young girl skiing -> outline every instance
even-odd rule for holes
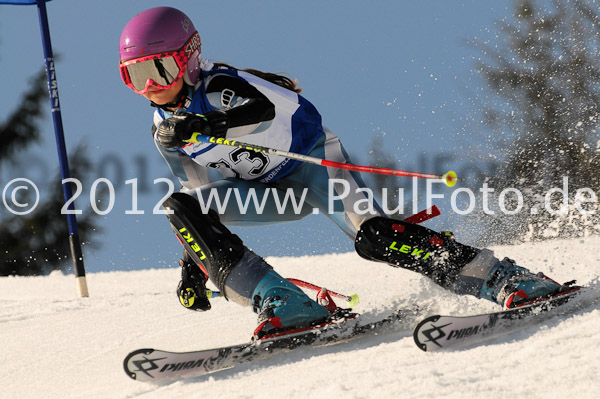
[[[457,242],[451,237],[406,221],[387,218],[376,204],[372,212],[358,212],[354,204],[366,198],[358,189],[366,186],[357,173],[314,165],[233,146],[198,142],[196,134],[259,145],[344,163],[349,159],[339,139],[322,124],[321,116],[314,106],[302,96],[295,82],[284,76],[253,70],[239,70],[225,64],[212,63],[202,57],[200,36],[189,18],[179,10],[168,7],[156,7],[142,12],[131,19],[122,31],[119,48],[121,77],[128,87],[149,100],[155,108],[153,134],[156,146],[184,188],[163,203],[174,231],[184,247],[181,278],[177,291],[181,305],[194,310],[210,310],[205,287],[208,278],[232,301],[252,308],[260,316],[256,336],[314,325],[331,318],[330,311],[308,297],[296,286],[282,277],[260,257],[245,247],[241,239],[229,231],[224,225],[256,225],[301,219],[316,209],[325,214],[355,242],[356,251],[361,257],[416,271],[452,292],[488,299],[506,307],[515,307],[539,298],[555,295],[567,288],[541,275],[535,275],[507,258],[499,260],[488,249],[477,249]],[[263,208],[230,206],[220,215],[217,208],[204,212],[198,200],[229,198],[236,189],[242,199],[251,194],[266,201]],[[351,193],[329,210],[330,183],[331,179],[342,179],[349,185]],[[304,203],[299,209],[289,206],[282,211],[275,197],[283,198],[291,192]]]

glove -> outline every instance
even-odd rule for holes
[[[226,111],[213,111],[209,112],[204,115],[198,115],[180,110],[177,110],[173,117],[166,119],[158,126],[157,137],[161,145],[167,148],[181,147],[188,143],[195,132],[208,136],[219,137],[224,137],[228,128],[228,117]]]
[[[180,261],[181,269],[181,280],[178,285],[177,289],[177,293],[180,303],[185,307],[192,310],[201,311],[205,311],[210,310],[211,306],[210,302],[207,297],[206,290],[206,278],[204,274],[196,264],[182,259]]]

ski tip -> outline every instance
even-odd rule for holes
[[[128,354],[124,360],[123,364],[126,374],[131,378],[135,380],[137,379],[137,375],[135,371],[131,371],[129,364],[130,360],[134,357],[140,354],[143,355],[149,355],[155,351],[154,349],[148,348],[144,348],[146,349],[142,349],[136,350]]]
[[[424,351],[428,351],[428,347],[427,343],[432,342],[437,344],[436,340],[440,337],[432,335],[437,331],[430,329],[422,329],[430,323],[434,323],[440,319],[441,315],[435,315],[426,318],[420,322],[418,324],[415,328],[413,334],[414,341],[418,348]]]

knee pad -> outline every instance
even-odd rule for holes
[[[197,200],[193,197],[183,193],[175,193],[162,203],[163,208],[168,211],[173,211],[167,217],[177,237],[193,261],[198,264],[221,291],[224,292],[224,283],[231,270],[241,259],[245,251],[245,247],[242,241],[238,236],[231,233],[219,220],[218,214],[210,209],[207,215],[203,213]]]

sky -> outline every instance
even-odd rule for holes
[[[367,164],[379,155],[368,153],[372,140],[378,136],[402,169],[441,174],[451,168],[470,172],[487,153],[478,107],[471,101],[481,83],[472,68],[479,51],[466,44],[467,38],[493,38],[494,21],[510,14],[509,3],[494,6],[482,1],[382,1],[366,3],[359,1],[233,1],[223,2],[195,1],[104,1],[53,0],[47,4],[58,82],[67,148],[83,144],[94,167],[94,178],[107,177],[115,187],[115,204],[111,212],[101,217],[101,232],[97,237],[102,249],[83,248],[87,271],[126,270],[175,265],[182,250],[164,216],[151,213],[167,192],[166,183],[153,184],[154,179],[170,176],[167,166],[155,149],[150,133],[153,110],[146,100],[130,91],[121,81],[118,70],[118,41],[123,26],[137,13],[154,6],[169,5],[180,9],[192,19],[202,38],[204,57],[243,68],[249,67],[274,72],[286,72],[298,80],[304,94],[322,113],[324,124],[340,137],[355,164]],[[1,5],[0,10],[0,69],[5,79],[0,103],[5,115],[10,112],[32,76],[43,67],[43,56],[36,7]],[[322,215],[311,215],[302,221],[258,228],[233,228],[254,251],[264,256],[290,256],[353,251],[353,243]],[[18,176],[28,177],[41,186],[59,170],[49,110],[43,128],[45,140],[26,154],[26,169],[0,171],[0,184]],[[134,185],[125,181],[138,178],[137,208],[146,212],[142,215],[125,215],[125,211],[132,208]],[[92,212],[89,202],[90,182],[74,204],[85,212]],[[449,219],[441,217],[429,227],[444,228]],[[400,184],[411,185],[406,178]]]

